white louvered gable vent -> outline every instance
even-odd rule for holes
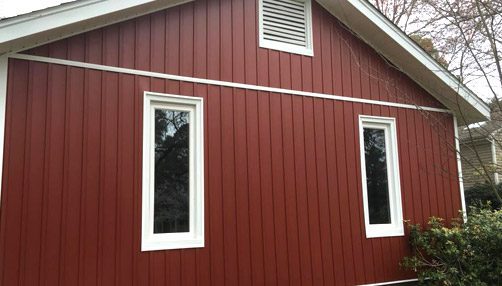
[[[313,54],[312,42],[311,11],[311,0],[259,0],[260,43],[260,47],[279,50],[294,53],[312,56]]]

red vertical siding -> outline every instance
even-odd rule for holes
[[[316,284],[339,285],[392,280],[409,277],[398,269],[397,262],[406,251],[406,238],[366,239],[364,233],[358,148],[357,117],[361,113],[397,117],[404,218],[419,222],[431,215],[450,217],[459,207],[454,153],[441,146],[452,143],[453,134],[443,128],[453,128],[451,115],[436,113],[432,115],[442,126],[434,125],[418,111],[382,107],[376,112],[366,105],[295,96],[175,83],[168,81],[38,63],[11,60],[9,80],[5,175],[2,204],[2,277],[4,285],[21,284],[67,285],[88,284],[109,285],[201,284]],[[206,97],[206,166],[207,176],[206,223],[206,245],[204,249],[140,252],[141,102],[144,89]],[[428,160],[419,158],[424,151]]]
[[[453,218],[460,207],[451,115],[407,109],[189,83],[11,59],[9,66],[5,149],[0,224],[0,285],[350,285],[410,278],[410,274],[399,269],[398,262],[408,252],[407,237],[365,239],[359,151],[358,115],[362,114],[396,117],[404,219],[422,223],[431,215]],[[327,12],[314,3],[314,58],[258,48],[256,5],[254,0],[198,1],[93,31],[31,50],[33,54],[143,70],[386,101],[441,107],[439,103],[404,75],[388,66],[372,49],[365,45]],[[195,249],[140,252],[141,218],[142,101],[144,90],[205,98],[205,248]]]
[[[314,1],[313,6],[313,22],[314,58],[259,48],[258,43],[256,0],[198,0],[193,2],[141,17],[63,40],[27,51],[27,53],[47,56],[54,49],[62,49],[73,46],[85,47],[86,55],[78,55],[70,53],[60,53],[52,56],[59,58],[181,75],[277,87],[336,94],[345,96],[438,107],[443,106],[404,75],[391,67],[376,52],[366,45],[337,20]],[[292,76],[291,72],[301,74],[300,85],[290,87]],[[371,91],[361,89],[368,75],[371,75]],[[89,56],[100,52],[106,47],[102,57]],[[134,59],[134,63],[127,60],[117,61],[117,59]],[[358,87],[348,89],[347,85]],[[130,40],[135,34],[137,39]],[[294,65],[301,61],[301,66]]]

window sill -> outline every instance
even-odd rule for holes
[[[204,248],[204,238],[198,238],[196,239],[173,240],[169,241],[163,240],[162,241],[150,240],[143,241],[141,248],[141,251],[145,251],[168,250],[178,249],[197,248]]]
[[[375,225],[375,226],[367,228],[366,231],[366,238],[376,238],[391,237],[395,237],[404,236],[404,227],[402,226],[394,226],[390,227],[387,225],[380,225],[382,226]]]

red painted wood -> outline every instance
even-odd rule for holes
[[[399,269],[398,262],[409,251],[406,237],[367,239],[365,235],[359,149],[358,116],[362,114],[396,117],[404,219],[423,224],[430,215],[454,218],[460,205],[451,115],[434,113],[423,116],[421,111],[196,84],[16,60],[11,60],[9,68],[4,173],[0,214],[0,285],[349,285],[405,279],[413,275]],[[252,0],[199,0],[32,49],[27,53],[135,69],[379,100],[442,107],[439,103],[403,74],[386,65],[376,52],[364,44],[317,4],[313,4],[314,58],[258,48],[256,2]],[[204,97],[205,165],[205,247],[200,249],[141,252],[141,200],[142,108],[144,91],[150,91]]]

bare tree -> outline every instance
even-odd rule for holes
[[[433,57],[466,85],[471,87],[482,84],[486,85],[486,92],[479,95],[489,100],[494,114],[502,114],[502,49],[502,1],[484,0],[369,0],[373,5],[404,31]],[[492,116],[489,129],[485,124],[478,124],[461,127],[466,143],[461,146],[475,155],[470,158],[462,157],[464,164],[469,164],[484,180],[489,185],[497,199],[502,202],[493,175],[502,169],[502,159],[496,164],[484,162],[475,141],[480,133],[485,133],[488,139],[493,142],[498,148],[502,149],[502,132],[494,132],[493,125],[498,125],[498,129],[502,129],[502,116]]]

